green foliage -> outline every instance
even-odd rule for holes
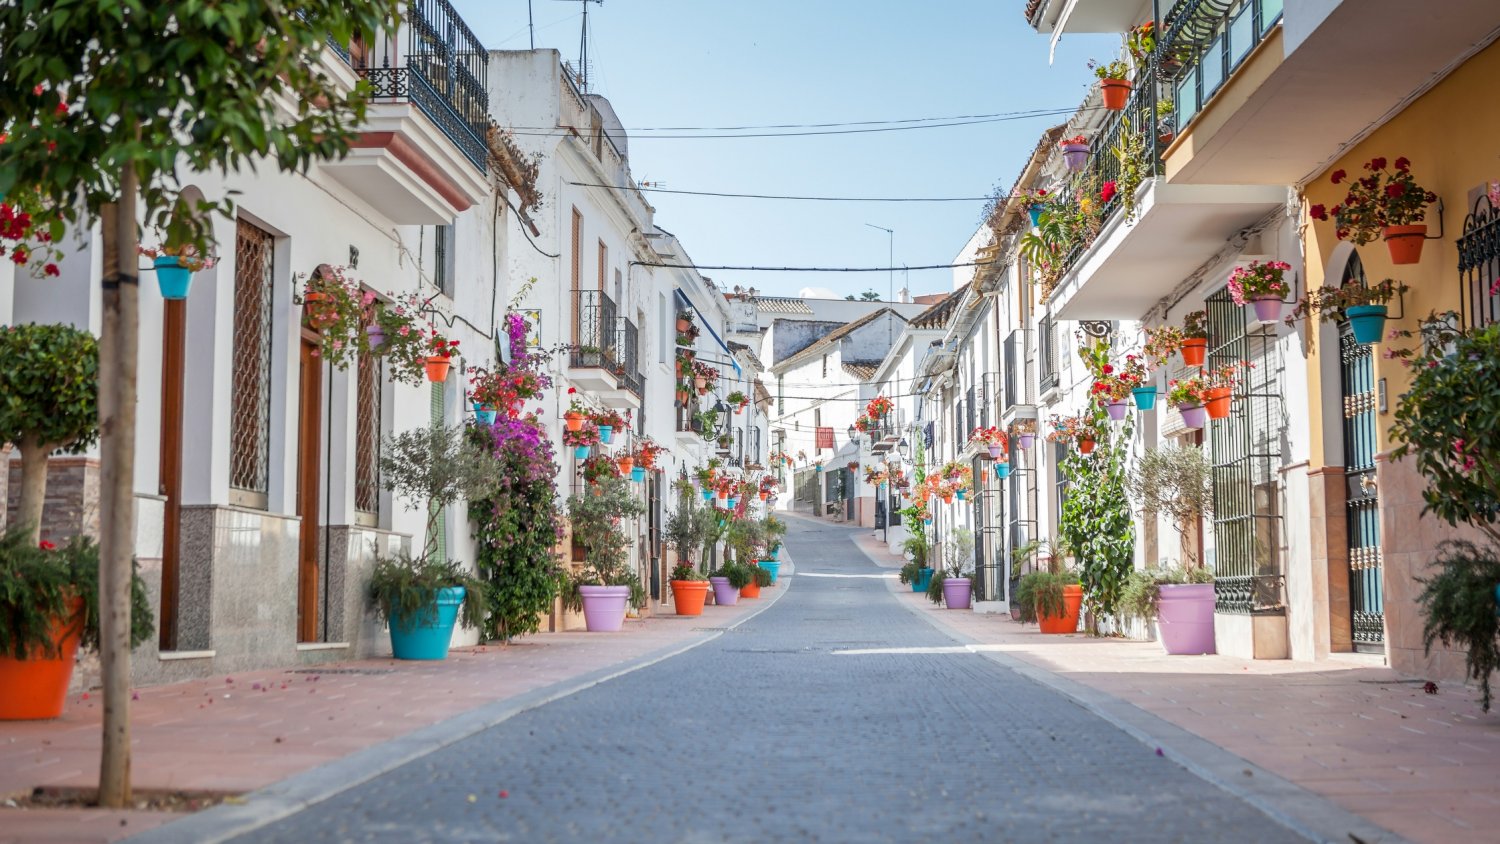
[[[455,562],[412,557],[408,552],[402,551],[390,557],[378,557],[370,580],[369,591],[376,613],[382,622],[401,626],[405,629],[434,622],[438,615],[437,599],[439,590],[459,586],[465,588],[461,617],[463,626],[478,627],[484,616],[485,585],[462,570]]]
[[[18,659],[57,657],[52,631],[55,619],[66,619],[81,636],[80,646],[86,649],[99,649],[98,546],[86,537],[76,537],[57,550],[40,548],[21,525],[0,536],[0,653]],[[138,574],[131,574],[131,644],[132,649],[151,637],[154,631],[154,617],[145,586]],[[81,598],[83,611],[70,617],[69,602]]]
[[[0,328],[0,443],[34,444],[48,452],[65,447],[77,452],[93,444],[97,437],[98,346],[93,334],[70,326],[30,324]]]
[[[947,576],[945,570],[935,570],[929,582],[928,588],[926,592],[926,596],[932,603],[940,605],[943,603],[943,584]]]
[[[1158,612],[1159,590],[1160,585],[1185,584],[1204,584],[1213,582],[1212,574],[1200,566],[1163,569],[1135,570],[1130,573],[1121,588],[1116,607],[1119,613],[1149,621],[1155,618]]]
[[[763,524],[757,520],[747,518],[731,520],[726,530],[726,545],[734,553],[736,561],[747,564],[762,558],[765,546],[765,530]]]
[[[1426,479],[1424,514],[1431,513],[1451,525],[1472,524],[1500,543],[1500,533],[1495,524],[1500,515],[1500,324],[1492,324],[1479,330],[1450,335],[1451,349],[1429,348],[1413,360],[1411,387],[1398,403],[1390,436],[1398,444],[1393,453],[1395,458],[1413,457],[1417,469]]]
[[[915,561],[909,561],[902,565],[899,571],[899,581],[904,585],[909,585],[918,582],[921,576],[921,571],[922,565]]]
[[[1011,555],[1010,578],[1019,578],[1026,563],[1031,562],[1034,569],[1036,555],[1046,544],[1040,540],[1031,540],[1012,549]]]
[[[328,38],[347,46],[356,35],[371,45],[394,26],[401,4],[396,0],[225,0],[221,2],[150,3],[137,1],[91,3],[21,0],[0,6],[0,41],[7,60],[0,64],[0,112],[21,123],[0,148],[0,196],[32,191],[58,215],[51,235],[60,240],[64,223],[92,220],[103,206],[120,198],[122,168],[131,167],[139,176],[147,223],[165,230],[167,243],[197,245],[200,254],[210,254],[208,216],[193,211],[233,212],[230,199],[191,206],[180,197],[180,173],[223,173],[266,159],[284,170],[305,171],[312,162],[344,156],[366,111],[369,88],[363,81],[350,90],[320,67]]]
[[[1131,421],[1110,426],[1103,418],[1106,411],[1094,402],[1087,412],[1104,433],[1093,454],[1087,456],[1070,449],[1061,464],[1061,470],[1069,483],[1058,530],[1061,537],[1077,556],[1080,564],[1079,578],[1090,611],[1098,615],[1113,612],[1125,581],[1133,568],[1134,527],[1126,494],[1125,459],[1131,432]]]
[[[944,549],[944,571],[947,577],[965,577],[972,573],[974,561],[974,543],[972,531],[966,528],[956,528],[947,539]]]
[[[690,570],[693,558],[702,547],[708,526],[699,511],[706,508],[698,505],[690,489],[679,494],[677,506],[668,517],[663,534],[663,538],[668,546],[677,552],[680,560],[688,564]]]
[[[1202,448],[1178,446],[1147,450],[1129,471],[1128,486],[1131,497],[1139,506],[1144,517],[1153,519],[1163,514],[1172,522],[1179,534],[1186,535],[1202,516],[1213,511],[1213,497],[1211,468]]]
[[[913,532],[902,541],[902,548],[903,552],[910,555],[914,564],[919,568],[928,567],[929,555],[929,548],[926,538],[919,532]]]
[[[756,577],[749,566],[732,561],[726,561],[721,567],[710,573],[710,577],[723,577],[728,579],[730,585],[738,589],[747,585]]]
[[[1023,622],[1035,622],[1039,616],[1057,617],[1065,614],[1064,586],[1079,583],[1079,578],[1069,572],[1032,572],[1022,577],[1017,592],[1017,599]]]
[[[757,565],[752,565],[748,567],[755,583],[762,588],[770,586],[773,580],[770,570],[761,567]]]
[[[1431,563],[1438,573],[1433,577],[1419,580],[1425,587],[1419,599],[1427,616],[1424,631],[1424,646],[1429,653],[1434,642],[1440,642],[1446,647],[1456,646],[1465,650],[1468,676],[1480,685],[1482,711],[1489,712],[1492,699],[1490,674],[1500,668],[1500,618],[1497,618],[1495,589],[1500,583],[1500,547],[1479,548],[1468,541],[1446,541],[1439,546],[1437,558]]]
[[[442,514],[446,508],[462,499],[473,501],[484,499],[493,493],[499,481],[485,445],[467,436],[465,425],[448,428],[435,426],[413,429],[386,438],[381,447],[379,469],[382,486],[402,499],[408,510],[426,510],[429,514],[424,547],[420,556],[430,556],[436,548]]]
[[[1144,133],[1133,129],[1128,118],[1122,118],[1120,135],[1117,144],[1111,151],[1118,163],[1118,173],[1115,179],[1116,189],[1126,221],[1134,220],[1136,213],[1136,192],[1147,178],[1151,177],[1151,167],[1147,153],[1147,145]]]
[[[644,506],[634,494],[630,481],[617,477],[603,477],[582,494],[571,496],[567,503],[568,517],[572,527],[574,540],[584,548],[585,556],[582,570],[569,579],[569,587],[565,592],[565,600],[569,606],[576,609],[582,606],[578,587],[583,585],[628,586],[632,587],[632,605],[639,607],[644,603],[642,587],[637,573],[631,568],[629,558],[630,540],[620,526],[621,520],[637,518],[645,512]]]
[[[689,561],[684,561],[678,563],[672,570],[670,574],[669,580],[676,581],[702,581],[708,578],[702,573]]]

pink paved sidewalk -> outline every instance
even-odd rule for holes
[[[1158,643],[1047,634],[1003,616],[944,610],[892,579],[892,588],[900,599],[940,625],[1016,659],[1119,698],[1411,840],[1425,842],[1492,842],[1500,839],[1500,709],[1486,715],[1479,708],[1476,689],[1445,683],[1436,696],[1424,693],[1421,681],[1402,677],[1359,656],[1315,662],[1245,660],[1222,656],[1166,656]],[[881,566],[898,567],[900,561],[866,533],[852,537]]]
[[[765,606],[784,589],[777,588],[732,607],[706,606],[701,617],[676,616],[668,605],[651,618],[627,621],[622,634],[552,633],[531,636],[509,646],[493,645],[455,650],[442,662],[406,662],[384,659],[331,664],[305,669],[271,669],[139,689],[132,710],[133,782],[134,788],[247,792],[471,710],[703,639]],[[0,722],[0,802],[40,786],[95,786],[97,781],[101,709],[97,694],[71,696],[62,718],[44,722]],[[112,841],[176,819],[180,814],[94,810],[0,810],[0,844],[85,843]]]

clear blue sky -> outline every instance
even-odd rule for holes
[[[1114,36],[1073,36],[1060,43],[1055,62],[1048,66],[1048,39],[1025,26],[1022,0],[609,0],[589,7],[591,88],[609,99],[627,127],[725,126],[888,120],[1076,108],[1092,79],[1086,60],[1108,57],[1120,43]],[[984,196],[1015,178],[1041,132],[1064,117],[1030,117],[1019,120],[946,128],[792,138],[667,139],[632,130],[629,153],[634,178],[681,190],[833,196]],[[815,203],[649,194],[659,225],[679,236],[697,264],[780,266],[886,266],[888,237],[865,223],[895,229],[895,265],[947,264],[975,230],[983,203]],[[722,285],[752,285],[768,293],[791,295],[804,286],[828,287],[841,295],[872,287],[885,297],[887,274],[822,274],[704,271]],[[489,49],[528,48],[526,0],[452,0]],[[558,48],[566,59],[577,60],[581,18],[578,0],[533,0],[537,47]],[[951,289],[951,269],[910,273],[910,287],[915,294]]]

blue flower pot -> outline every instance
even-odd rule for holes
[[[586,446],[576,446],[574,453],[576,459],[584,459],[588,457],[590,447]]]
[[[761,560],[758,564],[759,567],[766,570],[770,573],[772,585],[778,580],[780,563],[768,560]]]
[[[823,468],[822,466],[818,466],[814,468],[817,473],[821,473],[823,472]]]
[[[597,427],[601,443],[606,444],[610,444],[612,441],[612,436],[613,430],[612,426],[605,425],[601,425]]]
[[[713,489],[706,488],[701,490],[701,494],[704,501],[710,501],[713,496]]]
[[[1030,219],[1031,226],[1036,227],[1040,225],[1041,215],[1043,210],[1041,206],[1037,205],[1028,208],[1028,212]]]
[[[487,410],[479,409],[475,411],[477,421],[480,425],[491,426],[495,423],[497,416],[497,411],[493,410]]]
[[[931,579],[934,571],[932,568],[921,568],[919,571],[919,577],[911,584],[913,592],[918,593],[925,592],[929,588]]]
[[[442,660],[446,657],[460,605],[464,598],[466,590],[462,587],[450,587],[438,591],[435,610],[419,614],[417,618],[392,618],[390,624],[390,635],[394,657],[399,659],[414,660]]]
[[[636,466],[631,469],[631,477],[633,482],[642,482],[645,480],[646,470],[642,467]]]
[[[995,464],[994,469],[995,477],[998,479],[1003,479],[1008,478],[1011,472],[1011,467],[1009,462]]]
[[[734,509],[737,505],[738,501],[738,497],[729,497],[727,500],[727,509]]]
[[[958,490],[956,494],[957,496],[957,500],[962,501],[966,500],[966,490]]]
[[[183,300],[188,297],[193,273],[188,269],[182,266],[179,258],[175,256],[160,256],[155,259],[154,264],[162,297],[167,300]]]
[[[1154,386],[1148,387],[1140,387],[1132,389],[1132,393],[1136,406],[1139,411],[1153,411],[1156,401],[1156,390]]]
[[[1381,341],[1388,312],[1387,305],[1361,305],[1346,308],[1344,314],[1350,324],[1355,341],[1361,344],[1373,344]]]

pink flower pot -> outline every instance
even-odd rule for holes
[[[998,459],[1003,453],[1003,448],[997,444],[992,444],[988,446],[988,452],[991,459]]]
[[[949,609],[961,610],[970,608],[971,592],[971,579],[966,577],[960,578],[950,578],[944,579],[942,586],[945,606]]]
[[[1206,425],[1207,419],[1207,409],[1200,405],[1179,405],[1178,408],[1185,426],[1189,428],[1200,429]]]
[[[1113,421],[1121,421],[1125,419],[1128,413],[1129,407],[1127,401],[1123,400],[1112,400],[1106,403],[1105,408],[1109,417]]]
[[[1216,654],[1215,644],[1214,617],[1215,595],[1213,583],[1205,584],[1164,584],[1159,587],[1158,618],[1159,637],[1167,654],[1179,655]]]
[[[582,598],[586,627],[589,632],[617,632],[621,630],[626,613],[630,590],[628,586],[585,586],[578,587]]]
[[[737,604],[739,597],[739,590],[732,585],[727,577],[711,577],[710,581],[714,590],[715,604],[722,606],[733,606]]]
[[[1267,295],[1254,298],[1251,303],[1256,319],[1261,322],[1275,322],[1281,318],[1283,302],[1279,296]]]

